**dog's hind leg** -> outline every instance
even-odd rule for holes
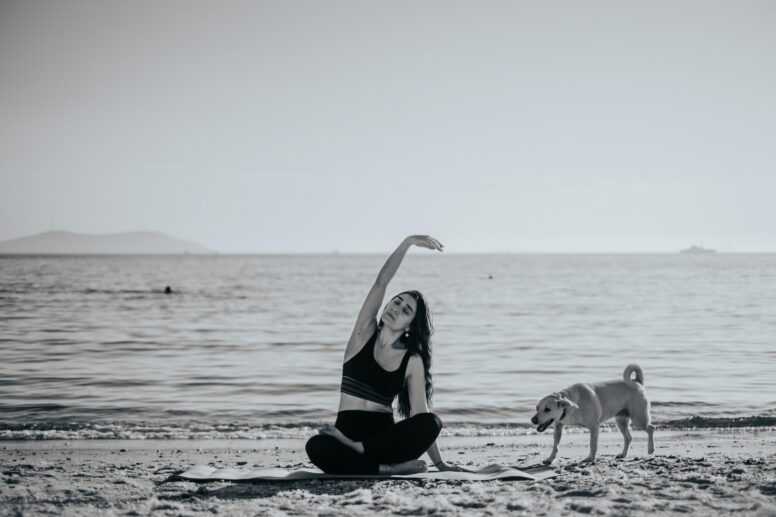
[[[646,430],[648,434],[648,454],[653,454],[654,452],[654,447],[653,434],[656,428],[653,424],[652,425],[651,423],[646,426]]]
[[[630,415],[635,429],[642,429],[646,431],[648,435],[648,454],[654,454],[654,444],[653,435],[656,428],[651,424],[650,407],[648,400],[644,399],[635,407],[631,408]]]
[[[615,420],[618,428],[622,434],[624,439],[624,445],[623,449],[621,453],[617,455],[617,458],[624,458],[627,456],[628,450],[632,440],[632,436],[629,430],[630,418],[626,416],[617,416]]]

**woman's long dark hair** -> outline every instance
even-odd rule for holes
[[[416,300],[417,306],[415,316],[409,326],[408,336],[405,338],[405,332],[401,334],[400,341],[407,346],[409,355],[418,354],[421,358],[424,366],[426,399],[429,407],[433,406],[431,402],[433,391],[432,375],[430,370],[432,361],[431,336],[434,331],[431,314],[423,296],[420,292],[413,290],[400,293],[396,297],[407,293]],[[397,412],[403,418],[409,417],[411,412],[408,388],[404,386],[398,396]],[[383,325],[380,321],[378,328]]]

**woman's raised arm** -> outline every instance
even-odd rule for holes
[[[414,235],[406,238],[387,259],[370,290],[360,311],[346,349],[345,355],[346,359],[358,352],[355,348],[360,347],[374,330],[376,317],[384,298],[388,283],[392,280],[409,248],[413,245],[443,251],[443,245],[432,237],[424,235]]]

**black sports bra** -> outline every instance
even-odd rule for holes
[[[341,392],[360,398],[379,403],[390,407],[394,398],[400,392],[403,385],[406,369],[410,355],[408,351],[402,360],[400,367],[393,371],[385,371],[374,358],[374,347],[376,340],[377,330],[357,354],[346,362],[343,366],[343,373],[341,387]]]

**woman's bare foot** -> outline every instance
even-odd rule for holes
[[[333,437],[346,444],[347,445],[350,440],[338,429],[332,425],[325,425],[317,432],[320,434],[328,435]]]
[[[332,425],[326,425],[319,430],[319,434],[327,435],[333,437],[347,446],[355,450],[360,453],[363,453],[363,445],[359,442],[355,442],[344,435],[339,429]]]
[[[394,464],[381,464],[379,467],[379,474],[384,475],[402,475],[420,473],[428,471],[426,463],[422,460],[410,460],[405,462]]]

